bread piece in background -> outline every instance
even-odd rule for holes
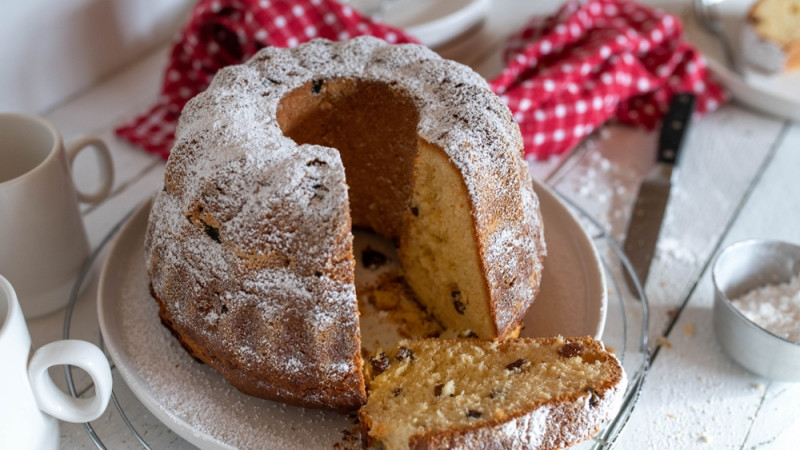
[[[741,37],[741,49],[743,58],[751,67],[770,74],[775,74],[800,69],[800,0],[759,0],[752,5],[744,22]]]

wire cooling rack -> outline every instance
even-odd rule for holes
[[[642,287],[628,259],[617,243],[599,223],[575,203],[554,191],[559,198],[571,208],[591,238],[600,256],[607,281],[608,295],[608,309],[602,341],[609,349],[613,350],[622,363],[628,376],[628,384],[621,410],[593,439],[577,445],[575,449],[609,449],[613,447],[627,424],[636,406],[650,366],[651,356],[647,341],[648,331],[648,303]],[[102,240],[87,262],[72,289],[66,311],[63,329],[63,339],[69,339],[72,314],[80,291],[97,257],[139,206],[137,206],[122,218]],[[143,427],[130,421],[126,414],[126,405],[120,401],[115,391],[112,391],[112,401],[118,413],[119,426],[127,428],[142,448],[151,448],[137,427]],[[91,440],[99,449],[106,449],[105,445],[90,423],[84,423],[83,427]],[[73,381],[71,366],[65,366],[65,375],[70,394],[74,397],[80,397]],[[627,275],[633,283],[635,292],[630,292],[625,280]],[[102,334],[97,345],[103,348]]]
[[[593,217],[569,199],[553,190],[560,199],[571,208],[593,240],[601,259],[608,286],[608,310],[602,340],[606,347],[613,350],[623,365],[628,376],[628,385],[620,411],[593,439],[577,445],[575,449],[611,449],[627,424],[633,412],[650,368],[651,354],[648,345],[648,328],[649,324],[648,303],[643,287],[626,255],[619,245]],[[630,280],[635,292],[630,291],[626,278]]]

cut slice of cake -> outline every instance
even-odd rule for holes
[[[495,342],[476,339],[428,339],[403,342],[396,350],[370,357],[368,374],[371,378],[367,404],[358,412],[363,432],[368,444],[388,449],[425,448],[562,448],[591,437],[619,410],[628,380],[619,361],[593,338],[521,338]]]

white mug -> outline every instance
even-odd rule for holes
[[[110,398],[112,387],[112,377],[107,358],[99,348],[85,341],[65,340],[50,343],[35,351],[29,361],[31,350],[31,339],[14,290],[11,285],[4,277],[0,275],[0,386],[2,390],[0,405],[0,447],[11,449],[57,449],[59,444],[59,430],[58,419],[76,423],[93,421],[103,414]],[[95,396],[88,399],[70,397],[55,386],[47,370],[53,366],[66,364],[78,367],[88,373],[94,384]]]
[[[0,113],[0,272],[12,282],[19,294],[24,315],[29,319],[47,314],[64,307],[68,301],[71,288],[91,252],[78,205],[78,201],[93,203],[106,198],[113,184],[113,169],[110,152],[104,143],[96,138],[83,138],[73,144],[65,151],[61,136],[54,126],[40,117],[22,114]],[[77,155],[85,148],[95,148],[99,157],[101,185],[96,192],[88,193],[79,192],[73,182],[70,166]]]

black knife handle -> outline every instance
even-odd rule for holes
[[[663,120],[659,141],[659,145],[657,155],[658,162],[675,164],[682,146],[684,136],[688,129],[691,117],[694,111],[695,95],[688,93],[677,93],[673,97],[666,115]]]

